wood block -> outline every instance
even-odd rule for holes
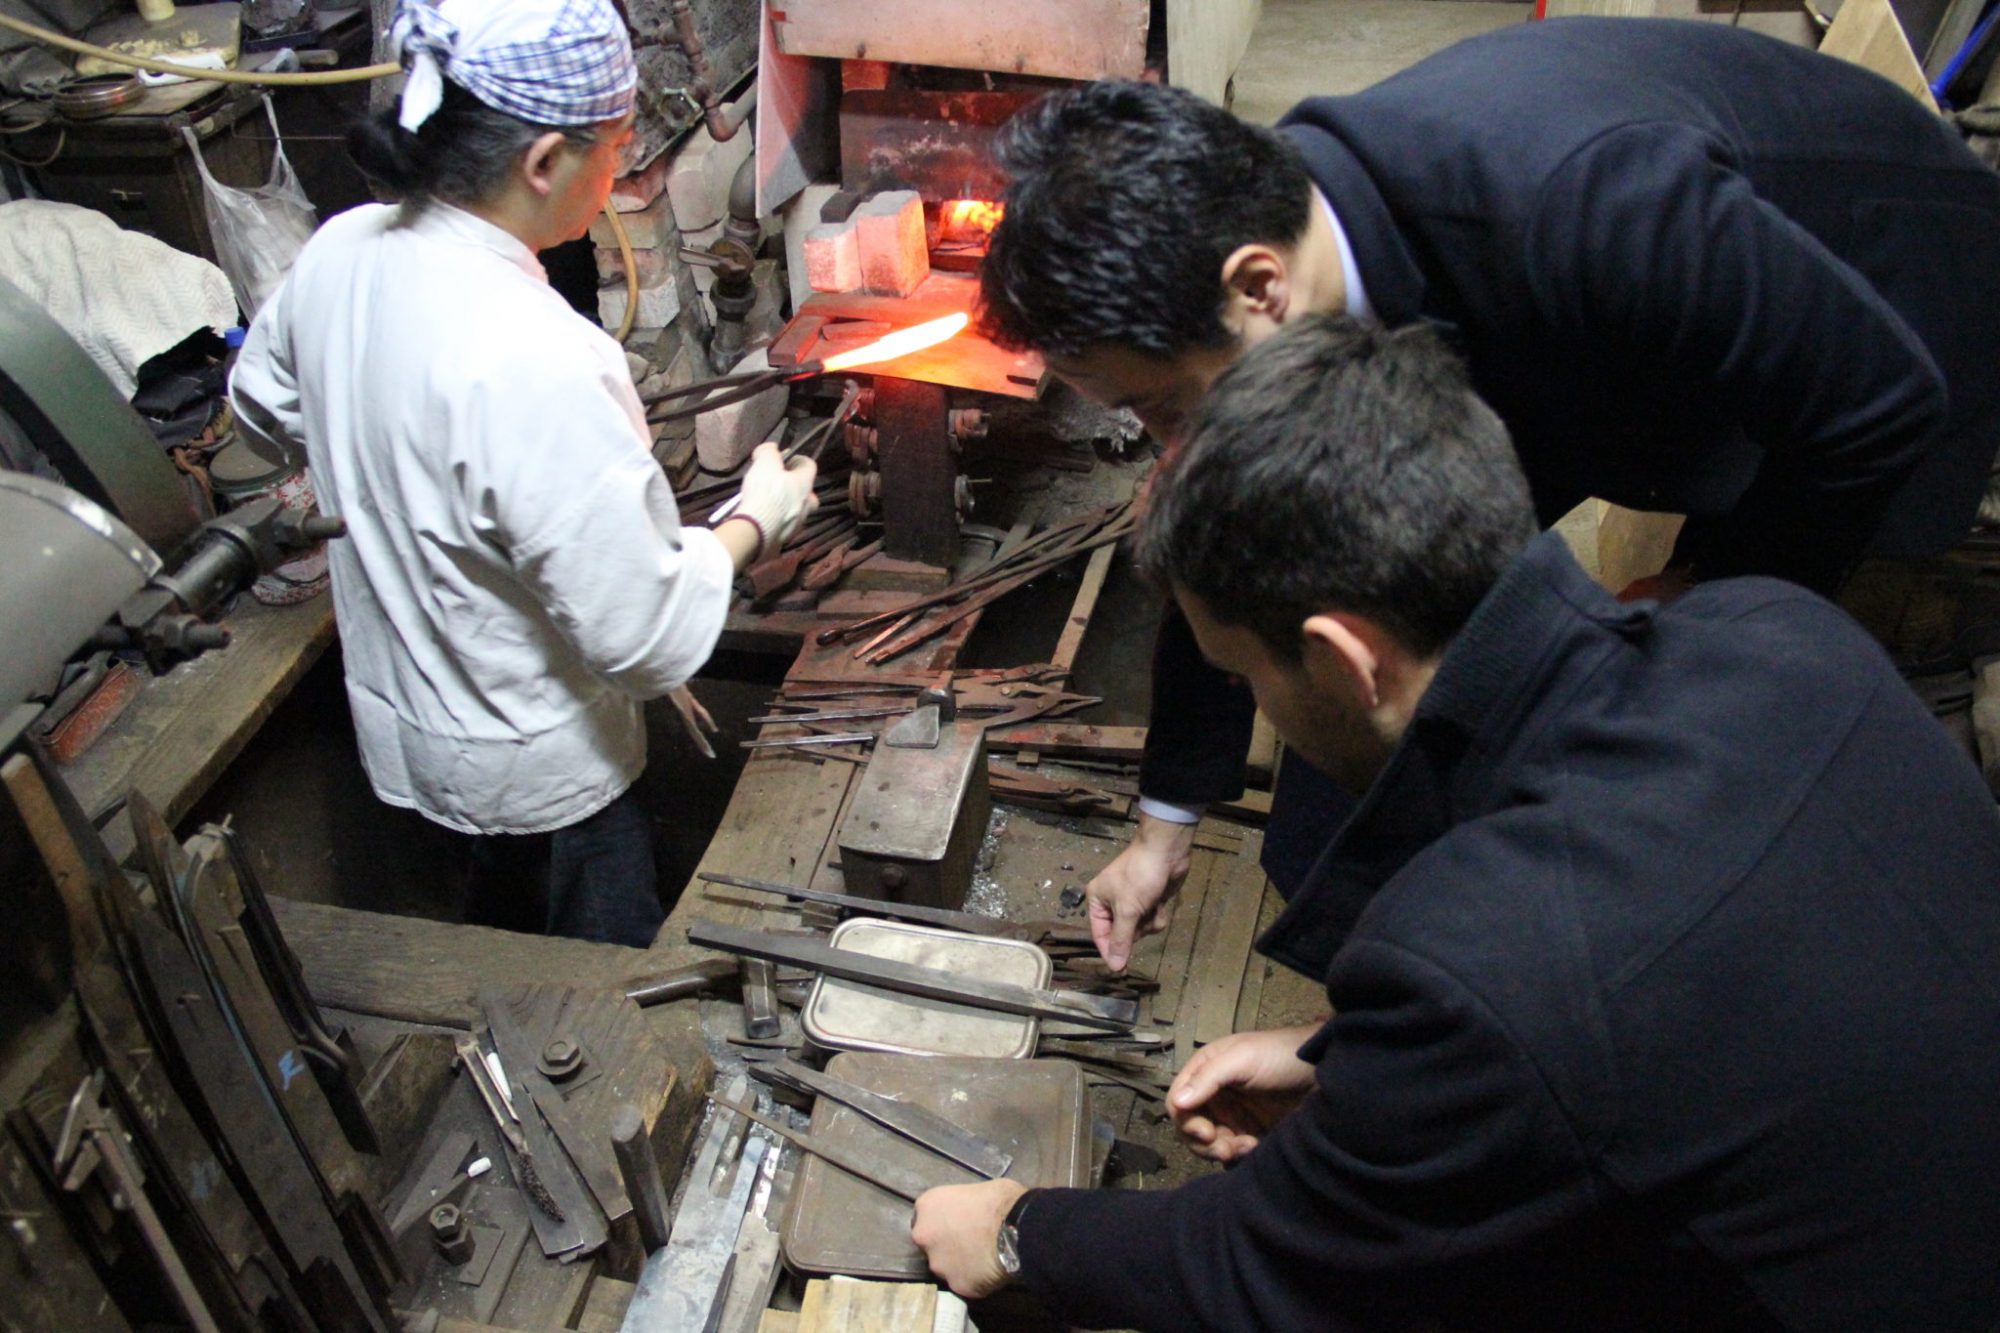
[[[938,1288],[924,1283],[863,1281],[846,1276],[809,1281],[798,1319],[798,1333],[931,1333],[936,1318]]]
[[[815,291],[837,293],[855,290],[861,286],[861,262],[859,234],[856,224],[851,220],[845,223],[816,225],[805,234],[804,254],[808,286]]]
[[[864,201],[852,218],[858,234],[862,288],[871,293],[906,297],[917,290],[930,273],[921,198],[916,191],[889,191]]]

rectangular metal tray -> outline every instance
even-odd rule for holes
[[[815,1044],[830,1050],[869,1050],[908,1054],[1024,1059],[1033,1052],[1039,1035],[1039,1020],[886,991],[868,985],[821,975],[815,981],[801,1014],[804,1031]],[[970,936],[930,926],[856,917],[838,925],[829,938],[833,947],[943,970],[978,979],[1047,988],[1054,968],[1048,954],[1031,942]]]
[[[827,1065],[828,1072],[872,1090],[930,1109],[1014,1156],[1008,1177],[1032,1187],[1086,1187],[1092,1182],[1087,1087],[1081,1068],[1069,1061],[923,1057],[867,1052],[837,1054]],[[819,1159],[807,1157],[780,1233],[785,1259],[794,1269],[811,1274],[841,1274],[888,1279],[929,1278],[928,1265],[909,1237],[911,1204]],[[827,1097],[815,1102],[811,1132],[866,1158],[889,1160],[940,1185],[972,1182],[978,1177]]]

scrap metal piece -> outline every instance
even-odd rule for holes
[[[713,1333],[724,1307],[732,1281],[735,1246],[753,1189],[760,1178],[764,1154],[777,1148],[770,1136],[756,1132],[719,1105],[703,1136],[667,1245],[648,1256],[621,1325],[621,1333]],[[747,1096],[748,1081],[739,1074],[728,1089],[738,1097]],[[740,1129],[741,1154],[731,1175],[729,1169]],[[728,1175],[728,1185],[718,1188],[717,1175]]]
[[[991,1180],[1004,1176],[1012,1164],[1011,1155],[926,1108],[885,1095],[833,1075],[814,1070],[788,1058],[752,1067],[751,1073],[761,1080],[785,1083],[844,1104],[875,1123]]]
[[[625,983],[625,997],[643,1007],[692,996],[713,989],[718,983],[739,975],[737,963],[727,960],[707,959],[646,978],[635,978]]]
[[[513,1167],[517,1183],[541,1212],[558,1223],[567,1221],[564,1212],[541,1179],[531,1150],[513,1112],[495,1081],[477,1037],[467,1033],[456,1039],[455,1046],[460,1061],[500,1132]]]
[[[775,748],[872,742],[877,738],[872,732],[809,735],[780,738],[746,740],[739,743],[740,748],[752,749],[761,748]]]
[[[688,928],[691,944],[801,967],[880,988],[968,1006],[1067,1022],[1110,1031],[1126,1031],[1138,1023],[1138,1006],[1135,1002],[977,980],[894,960],[876,958],[813,941],[698,920]]]
[[[115,1109],[103,1100],[104,1073],[100,1068],[83,1081],[72,1096],[56,1146],[53,1167],[65,1191],[75,1192],[100,1169],[107,1177],[107,1190],[115,1210],[131,1212],[147,1245],[165,1275],[191,1326],[199,1333],[220,1333],[219,1327],[145,1191],[145,1174]]]
[[[535,1067],[540,1051],[524,1031],[500,988],[489,987],[481,989],[478,1000],[495,1043],[507,1063],[508,1079],[515,1089],[515,1106],[522,1113],[524,1132],[534,1138],[544,1125],[559,1146],[544,1158],[557,1175],[587,1192],[582,1209],[590,1214],[589,1198],[594,1197],[605,1221],[614,1222],[632,1211],[613,1154],[600,1126],[595,1132],[579,1118],[552,1083]],[[551,1188],[566,1193],[558,1181]]]
[[[775,966],[768,961],[744,958],[740,960],[742,995],[741,999],[745,1036],[756,1039],[779,1037],[782,1029],[775,990]]]
[[[1022,940],[1090,943],[1088,931],[1063,922],[1051,921],[1014,922],[960,910],[882,900],[719,873],[703,871],[696,875],[703,881],[840,908],[856,914],[919,923],[986,937]]]

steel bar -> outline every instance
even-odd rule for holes
[[[900,636],[866,653],[865,660],[879,665],[940,634],[954,624],[1047,572],[1086,552],[1121,540],[1136,525],[1128,518],[1122,518],[1074,546],[1030,562],[1004,578],[987,584],[974,595],[954,604],[942,615],[914,626]]]
[[[823,890],[796,887],[761,880],[703,871],[697,877],[708,882],[810,902],[839,907],[861,913],[937,926],[983,936],[1012,936],[1017,930],[1006,921],[956,910],[893,902]]]
[[[863,742],[873,742],[877,737],[872,733],[840,733],[750,740],[739,743],[740,748],[752,749],[759,748],[791,747],[809,745],[830,745]]]
[[[738,967],[730,961],[709,959],[697,962],[651,977],[632,978],[625,983],[626,998],[643,1007],[679,999],[712,989],[723,980],[736,978]]]
[[[795,724],[822,723],[894,717],[901,717],[910,711],[908,705],[891,707],[815,713],[773,714],[751,717],[746,720],[746,725]]]
[[[1069,556],[1091,548],[1088,544],[1105,528],[1119,521],[1130,510],[1128,502],[1083,516],[1050,528],[1005,556],[999,554],[967,578],[941,590],[867,618],[834,626],[819,632],[815,640],[822,646],[848,640],[895,619],[944,603],[957,601],[1009,576],[1020,567],[1051,555],[1051,548],[1057,546]]]
[[[971,1007],[1056,1020],[1105,1030],[1124,1031],[1136,1026],[1139,1006],[1132,1002],[967,978],[953,973],[839,949],[819,942],[701,921],[689,926],[689,942],[702,946],[806,968],[865,985]]]
[[[708,1098],[718,1106],[742,1115],[801,1149],[866,1182],[913,1203],[925,1191],[938,1182],[927,1181],[884,1163],[868,1163],[808,1132],[795,1130],[778,1119],[737,1104],[712,1092]]]
[[[639,1109],[629,1102],[621,1102],[614,1114],[612,1122],[612,1145],[626,1192],[631,1201],[642,1244],[646,1252],[650,1253],[664,1246],[670,1237],[667,1201],[654,1148]]]
[[[752,1069],[752,1075],[762,1080],[786,1083],[844,1104],[875,1123],[991,1180],[1004,1176],[1012,1164],[1012,1156],[983,1139],[922,1106],[892,1098],[833,1075],[814,1070],[787,1057]]]

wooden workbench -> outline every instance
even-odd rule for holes
[[[152,680],[104,734],[60,774],[87,814],[100,823],[113,854],[122,858],[132,845],[125,820],[111,817],[130,791],[138,790],[172,827],[190,810],[335,638],[332,597],[324,595],[287,607],[268,607],[243,596],[223,622],[231,630],[232,642]]]

